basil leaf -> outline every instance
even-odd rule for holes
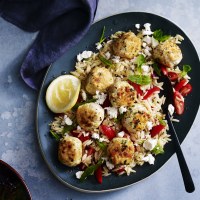
[[[132,75],[128,77],[129,80],[140,85],[146,85],[150,84],[152,80],[150,76],[144,75]]]
[[[157,75],[161,76],[161,72],[160,68],[159,68],[157,63],[154,63],[153,66],[154,71],[158,74]]]
[[[183,78],[186,74],[187,75],[188,72],[192,70],[191,69],[190,65],[183,65],[183,72],[182,70],[181,75]]]
[[[55,140],[58,141],[60,140],[60,136],[54,132],[55,131],[50,130],[51,135],[55,138],[53,139],[57,139]]]
[[[164,149],[158,144],[157,144],[152,151],[152,153],[156,155],[161,154],[165,153],[164,152]]]
[[[104,25],[103,29],[99,42],[100,44],[104,42],[103,41],[107,38],[105,38],[105,27]]]
[[[89,166],[90,167],[87,167],[81,176],[80,181],[84,181],[89,175],[93,175],[94,173],[103,162],[103,161],[104,160],[100,159],[97,164]]]
[[[112,66],[114,64],[112,62],[101,55],[99,53],[99,56],[98,56],[101,61],[101,62],[107,66]]]
[[[73,106],[72,110],[77,110],[79,106],[83,105],[87,103],[97,102],[95,101],[98,99],[93,98],[88,100],[87,100],[83,102],[77,103]]]
[[[104,151],[107,149],[107,145],[103,142],[99,142],[98,139],[96,142],[97,144],[100,148],[101,149]]]
[[[154,31],[153,36],[153,37],[160,42],[164,42],[165,41],[171,37],[170,35],[164,35],[162,30],[161,29]]]

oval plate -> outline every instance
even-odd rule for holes
[[[77,54],[85,50],[91,50],[95,51],[95,43],[98,42],[101,35],[103,26],[107,27],[106,28],[105,36],[109,36],[117,31],[125,31],[132,30],[136,33],[135,24],[138,23],[142,25],[146,23],[151,23],[152,30],[161,29],[163,30],[165,34],[174,35],[179,34],[183,36],[184,40],[180,46],[183,53],[183,59],[180,65],[187,64],[191,66],[193,70],[188,74],[192,77],[191,82],[194,91],[186,98],[185,105],[186,105],[184,115],[177,117],[180,119],[180,123],[176,123],[175,127],[181,143],[188,133],[191,127],[197,113],[200,101],[199,85],[200,66],[198,56],[194,47],[189,39],[182,30],[173,23],[162,17],[153,14],[138,12],[133,12],[131,13],[126,13],[120,14],[106,18],[92,25],[85,37],[76,46],[72,48],[49,67],[44,80],[39,94],[36,120],[37,126],[37,135],[42,154],[51,172],[64,184],[80,191],[89,192],[98,192],[116,190],[130,185],[148,177],[162,167],[174,153],[173,141],[166,145],[164,154],[156,157],[155,165],[144,164],[143,166],[135,167],[136,173],[134,173],[129,176],[119,176],[113,175],[106,177],[105,176],[102,184],[98,184],[94,177],[90,176],[86,181],[82,182],[75,178],[75,173],[79,168],[68,168],[60,163],[57,158],[57,142],[49,135],[49,123],[53,120],[54,114],[50,112],[45,103],[45,95],[47,87],[52,80],[60,75],[62,71],[71,72],[74,68]]]

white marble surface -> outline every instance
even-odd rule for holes
[[[168,163],[164,166],[155,174],[149,178],[139,183],[122,190],[114,192],[98,194],[86,194],[75,191],[63,185],[51,174],[41,156],[36,138],[35,123],[35,111],[36,107],[37,93],[26,86],[21,79],[19,73],[20,66],[24,56],[31,43],[34,39],[36,34],[26,33],[14,26],[0,19],[0,92],[1,96],[0,101],[0,158],[7,162],[17,169],[22,175],[29,187],[34,200],[69,200],[96,199],[115,200],[130,199],[143,200],[141,199],[184,200],[188,199],[199,200],[200,184],[200,143],[199,136],[200,124],[198,123],[200,119],[200,111],[187,137],[183,143],[182,148],[186,158],[193,177],[196,188],[195,192],[191,194],[185,192],[176,156],[173,156]],[[199,32],[200,10],[200,0],[170,0],[166,1],[154,0],[150,1],[146,0],[141,1],[139,0],[100,0],[95,21],[113,14],[132,11],[144,11],[161,15],[174,22],[183,29],[192,41],[199,55],[200,55],[200,36]]]

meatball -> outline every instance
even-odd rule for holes
[[[87,103],[78,107],[76,115],[78,124],[85,130],[88,131],[90,131],[94,129],[99,127],[99,126],[102,122],[104,118],[104,110],[99,104],[93,103]]]
[[[118,81],[112,86],[111,87],[109,91],[109,98],[112,105],[113,106],[117,107],[124,106],[132,106],[134,104],[136,97],[136,92],[132,86],[126,81]]]
[[[138,53],[141,49],[141,43],[142,45],[141,39],[136,36],[133,32],[128,32],[124,33],[117,39],[113,42],[113,51],[115,55],[126,58],[131,59],[138,55]]]
[[[166,67],[171,67],[171,68],[179,64],[182,59],[182,54],[181,50],[177,44],[171,39],[169,39],[164,42],[159,44],[153,51],[153,55],[154,59],[158,60],[161,64],[168,66]]]
[[[113,163],[114,165],[123,164],[130,164],[132,162],[134,154],[134,147],[133,143],[130,139],[126,138],[118,138],[116,137],[110,142],[107,149],[108,155]]]
[[[86,88],[87,92],[91,94],[95,94],[97,90],[101,92],[105,92],[109,86],[110,87],[113,84],[114,80],[112,75],[110,71],[107,68],[103,67],[96,67],[94,68],[93,68],[88,77],[86,83]]]
[[[66,136],[60,141],[58,149],[58,158],[60,162],[67,166],[72,167],[76,166],[81,163],[82,155],[82,143],[78,138],[70,136]]]
[[[123,127],[125,127],[129,132],[130,133],[134,133],[138,131],[148,131],[148,126],[147,122],[150,121],[152,121],[151,117],[147,110],[143,105],[139,104],[135,104],[134,107],[129,108],[125,115],[124,115],[122,119],[122,123]]]

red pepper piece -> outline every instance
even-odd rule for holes
[[[141,96],[143,95],[143,91],[141,90],[140,85],[130,81],[128,81],[130,85],[132,85],[138,94]]]
[[[172,81],[176,81],[178,78],[178,74],[174,72],[168,72],[168,78]]]
[[[91,147],[89,147],[88,151],[87,149],[87,154],[88,156],[93,154],[95,151],[95,149]]]
[[[184,110],[184,104],[183,97],[180,92],[176,91],[174,93],[174,104],[176,113],[179,115],[183,114]]]
[[[102,168],[100,165],[95,172],[95,176],[99,184],[100,183],[101,185],[102,181]]]
[[[151,137],[153,137],[160,133],[165,127],[164,125],[160,124],[155,126],[151,129],[150,133],[151,135]]]
[[[180,89],[180,94],[181,92],[182,96],[186,96],[192,91],[192,87],[191,84],[188,83]]]
[[[76,137],[82,141],[83,142],[91,138],[89,137],[91,136],[84,136],[83,134],[79,136],[80,133],[79,133],[72,131],[71,134],[75,137]]]
[[[188,81],[185,79],[181,79],[183,80],[179,80],[181,81],[179,82],[175,85],[175,89],[176,91],[180,91],[181,88],[186,85]]]
[[[102,106],[103,108],[108,107],[112,106],[111,105],[109,98],[109,96],[107,96]]]
[[[168,75],[168,73],[167,68],[163,65],[160,66],[160,67],[163,74],[164,75]]]
[[[149,98],[152,94],[158,91],[160,91],[160,88],[159,88],[156,86],[148,90],[144,97],[143,96],[143,100],[145,100]]]
[[[112,140],[116,135],[115,131],[110,127],[105,125],[101,125],[100,127],[100,131],[110,140]]]

